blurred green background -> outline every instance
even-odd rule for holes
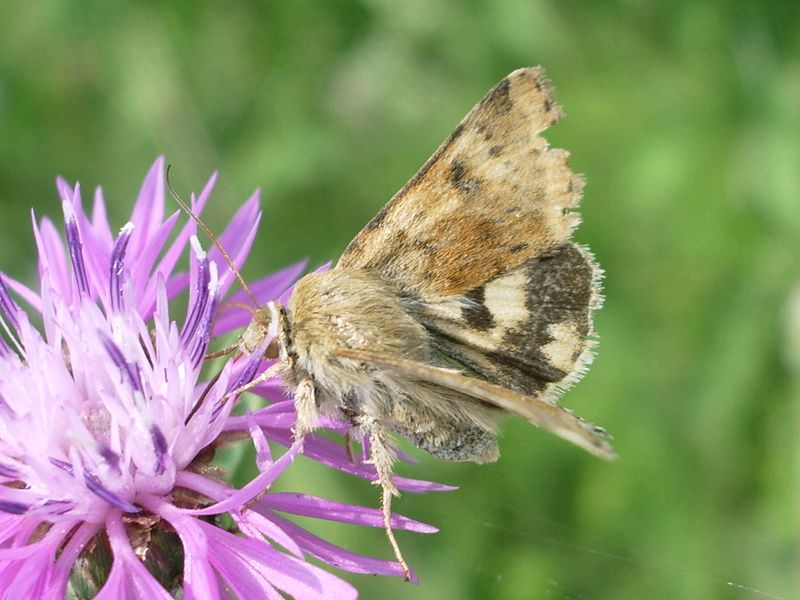
[[[569,117],[547,134],[552,143],[572,151],[571,165],[589,178],[577,240],[591,245],[606,272],[606,305],[596,319],[601,341],[595,366],[562,402],[613,433],[620,460],[607,465],[515,419],[503,422],[502,459],[495,465],[448,464],[416,452],[420,464],[400,466],[402,474],[460,485],[455,493],[402,497],[396,509],[442,528],[437,536],[398,535],[407,557],[422,579],[418,587],[394,579],[345,575],[369,598],[750,599],[798,597],[798,401],[800,384],[800,4],[779,0],[738,2],[632,0],[625,2],[531,1],[195,2],[50,1],[4,5],[0,34],[0,201],[4,234],[0,238],[0,269],[30,279],[34,264],[29,209],[59,217],[54,175],[104,187],[116,225],[122,225],[146,170],[159,153],[168,156],[179,191],[199,190],[214,169],[222,174],[206,219],[217,230],[255,187],[263,189],[264,226],[244,275],[251,279],[307,255],[314,265],[335,258],[370,216],[406,181],[486,90],[515,67],[544,64]],[[282,488],[375,505],[376,489],[301,460],[279,483]],[[390,557],[382,532],[346,526],[315,526],[317,531],[355,551]]]

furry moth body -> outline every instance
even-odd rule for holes
[[[603,431],[554,404],[558,394],[581,377],[591,359],[592,311],[600,306],[600,271],[587,249],[569,240],[579,221],[576,209],[584,182],[567,167],[568,152],[550,148],[540,133],[563,116],[541,67],[511,72],[478,103],[424,166],[355,237],[333,270],[304,276],[285,307],[273,302],[259,310],[239,346],[250,353],[261,345],[271,325],[278,328],[271,356],[277,356],[284,381],[294,391],[298,417],[295,433],[299,437],[312,430],[322,415],[350,424],[355,433],[370,440],[371,459],[381,486],[387,535],[407,576],[408,572],[389,526],[390,500],[398,492],[392,481],[393,436],[398,435],[431,454],[447,460],[489,462],[499,458],[494,421],[499,412],[515,413],[596,455],[610,460],[614,455]]]

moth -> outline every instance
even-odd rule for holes
[[[297,412],[296,437],[312,432],[322,416],[349,423],[354,435],[367,440],[381,490],[385,528],[396,557],[408,577],[409,571],[390,527],[391,499],[399,493],[392,480],[395,435],[432,455],[450,461],[492,462],[499,458],[495,420],[503,412],[518,415],[600,457],[610,459],[615,456],[604,431],[555,404],[559,395],[582,376],[592,358],[593,336],[592,312],[601,305],[600,270],[588,248],[569,240],[580,219],[576,211],[585,182],[568,168],[566,150],[552,149],[540,134],[563,116],[544,71],[539,67],[516,70],[501,81],[474,107],[426,163],[350,243],[333,269],[300,278],[286,306],[272,302],[259,309],[240,339],[239,350],[253,354],[275,335],[264,356],[278,359],[276,368],[294,394]]]

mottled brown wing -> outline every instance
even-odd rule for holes
[[[607,460],[613,460],[616,456],[604,430],[589,423],[567,410],[535,397],[525,397],[504,387],[461,374],[452,370],[432,366],[395,356],[390,356],[363,350],[342,348],[332,351],[334,356],[359,362],[365,365],[391,371],[402,376],[423,381],[452,390],[525,418],[537,425],[591,453]]]
[[[516,70],[500,82],[470,112],[452,134],[418,172],[350,243],[336,267],[371,270],[413,297],[428,300],[463,295],[504,273],[565,243],[580,217],[570,210],[578,205],[583,182],[567,166],[568,151],[550,148],[540,133],[563,116],[541,67]]]
[[[600,282],[601,272],[588,250],[576,244],[568,242],[485,283],[462,296],[433,302],[415,302],[409,306],[432,335],[432,341],[437,349],[485,378],[527,395],[535,395],[551,401],[582,376],[592,358],[593,334],[592,311],[601,305]]]

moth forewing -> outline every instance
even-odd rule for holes
[[[541,132],[558,121],[563,114],[553,96],[552,89],[541,67],[515,70],[487,93],[418,172],[350,243],[336,266],[374,271],[406,293],[412,293],[423,301],[459,296],[565,243],[580,219],[573,210],[579,203],[584,180],[569,169],[567,151],[550,147]]]
[[[422,380],[458,392],[473,399],[485,402],[509,413],[518,415],[587,451],[606,460],[617,458],[604,430],[584,420],[565,409],[536,397],[523,395],[489,382],[464,375],[456,370],[437,367],[398,357],[377,354],[373,352],[342,348],[333,351],[334,356],[363,363],[367,368],[391,370],[410,379]]]

